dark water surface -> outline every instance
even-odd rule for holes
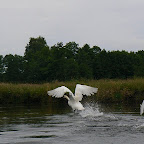
[[[139,116],[139,105],[135,106],[129,105],[130,106],[107,104],[99,105],[95,103],[91,104],[85,104],[85,110],[81,112],[74,113],[70,108],[66,106],[56,107],[51,108],[47,106],[16,106],[0,107],[0,143],[3,144],[64,144],[144,144],[144,116]]]

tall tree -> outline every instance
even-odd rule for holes
[[[125,78],[132,77],[134,73],[133,68],[133,64],[129,53],[125,51],[112,51],[114,52],[109,52],[109,56],[111,60],[111,66],[110,66],[111,68],[109,76],[109,78]]]
[[[135,76],[142,77],[144,77],[144,51],[142,50],[137,52],[136,53],[135,60],[133,64],[134,64],[134,70]]]
[[[47,56],[49,55],[45,55],[49,53],[49,47],[47,45],[46,40],[42,37],[39,36],[38,38],[30,38],[29,44],[27,44],[24,57],[25,57],[26,62],[25,67],[25,76],[27,80],[27,81],[34,82],[41,81],[45,78],[43,78],[43,72],[42,74],[41,69],[44,73],[44,67],[46,68],[48,61],[46,63]],[[46,77],[45,79],[47,79]]]
[[[3,62],[4,60],[4,66],[5,70],[4,71],[4,75],[5,81],[15,82],[17,81],[21,81],[23,78],[24,67],[23,66],[24,61],[22,56],[16,55],[12,55],[10,54],[5,56]]]
[[[76,79],[78,76],[78,65],[76,61],[75,62],[75,58],[77,53],[78,45],[74,42],[69,42],[71,43],[67,43],[64,47],[63,44],[64,43],[56,43],[58,44],[51,47],[51,60],[52,58],[51,67],[51,76],[52,80],[58,80],[63,81],[72,79]]]
[[[95,57],[95,60],[93,65],[94,71],[94,77],[95,79],[108,78],[109,77],[110,63],[110,59],[108,55],[108,54],[104,48],[102,51],[98,53]]]
[[[47,45],[46,40],[42,37],[40,36],[36,38],[30,38],[30,40],[26,47],[25,52],[25,58],[28,59],[32,57],[36,52],[41,50],[42,48],[47,47]]]
[[[73,42],[68,42],[70,43],[66,43],[66,45],[64,47],[65,51],[65,55],[68,59],[71,58],[75,59],[77,54],[78,54],[79,46],[77,43]]]
[[[94,58],[93,60],[94,57],[93,52],[89,45],[87,44],[86,44],[80,49],[79,49],[77,57],[77,61],[79,66],[79,73],[81,78],[85,78],[90,79],[88,78],[93,78],[93,62]]]
[[[4,80],[3,79],[4,68],[3,63],[3,57],[4,56],[0,55],[0,81]]]

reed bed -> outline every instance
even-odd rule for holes
[[[47,95],[47,91],[63,85],[64,85],[69,88],[74,92],[75,87],[77,83],[83,84],[95,87],[99,88],[98,89],[98,93],[93,96],[95,97],[93,97],[95,101],[104,102],[141,102],[144,98],[144,78],[134,78],[136,79],[118,80],[111,80],[107,79],[103,80],[76,80],[65,82],[61,82],[55,81],[50,83],[38,84],[20,84],[4,83],[0,83],[0,104],[47,104],[52,102],[50,101],[55,101],[54,99]]]

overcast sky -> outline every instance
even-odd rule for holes
[[[59,42],[68,43],[66,42],[74,41],[81,46],[87,43],[91,46],[98,45],[101,49],[105,49],[108,51],[117,50],[136,51],[140,50],[144,50],[144,0],[0,0],[0,55],[13,54],[24,55],[25,47],[29,41],[29,37],[36,37],[41,36],[45,38],[49,47]]]

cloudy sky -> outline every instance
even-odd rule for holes
[[[0,55],[13,54],[24,55],[25,47],[28,42],[30,37],[36,37],[41,36],[45,38],[49,47],[59,42],[68,43],[66,42],[74,41],[81,46],[87,43],[92,47],[92,46],[96,45],[108,51],[117,50],[136,51],[140,50],[144,50],[144,0],[0,0]]]

